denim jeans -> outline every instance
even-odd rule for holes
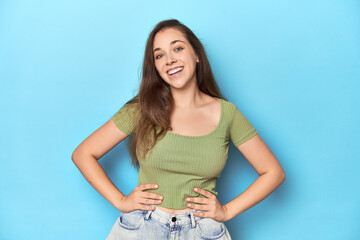
[[[117,240],[121,239],[138,240],[203,240],[215,239],[220,240],[232,240],[228,230],[223,222],[219,222],[209,218],[201,218],[193,215],[194,210],[183,213],[171,214],[159,209],[154,205],[150,205],[156,207],[155,210],[148,211],[146,210],[137,210],[127,213],[120,213],[120,214],[106,239],[107,240]]]

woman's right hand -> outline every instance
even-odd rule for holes
[[[136,210],[153,210],[156,208],[153,206],[148,206],[148,205],[161,204],[163,199],[163,196],[155,193],[148,192],[144,192],[143,190],[150,189],[157,189],[159,185],[155,184],[143,184],[134,188],[134,190],[128,195],[123,197],[120,201],[118,209],[122,212],[127,213]]]

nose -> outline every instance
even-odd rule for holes
[[[176,59],[171,55],[169,55],[167,59],[167,64],[170,65],[174,63],[175,61],[176,63]]]

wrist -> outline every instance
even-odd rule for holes
[[[231,214],[231,212],[228,205],[227,204],[223,205],[223,206],[225,210],[225,221],[228,221],[232,219],[233,217]]]
[[[123,196],[120,196],[117,198],[115,203],[113,204],[115,208],[119,210],[120,211],[122,211],[123,201],[125,197],[125,195],[121,195]]]

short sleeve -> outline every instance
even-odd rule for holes
[[[245,142],[253,137],[257,134],[256,130],[252,125],[245,117],[237,108],[234,104],[234,109],[232,114],[232,118],[229,131],[229,135],[230,139],[236,147]]]
[[[130,135],[133,131],[139,119],[140,115],[139,113],[139,109],[137,108],[138,104],[134,103],[126,103],[123,107],[118,110],[112,117],[113,120],[115,124],[120,130],[128,135]]]

